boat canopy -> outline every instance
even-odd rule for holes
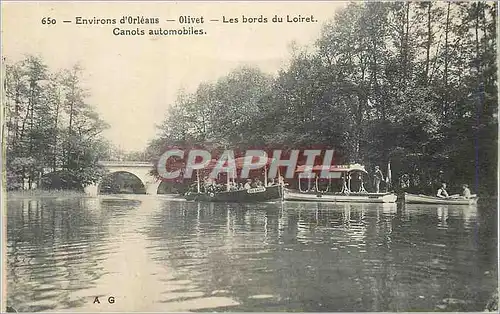
[[[359,164],[352,164],[350,165],[333,165],[329,167],[328,166],[318,165],[312,167],[312,171],[322,171],[326,170],[330,172],[341,172],[345,173],[354,171],[358,171],[366,173],[368,173],[365,169],[365,167]],[[306,170],[306,165],[301,165],[296,168],[296,172],[301,173],[305,172]]]
[[[242,157],[236,158],[235,157],[234,162],[236,169],[241,169],[243,168],[245,164],[256,163],[259,161],[259,157],[255,156],[244,156],[246,157]],[[213,159],[203,168],[206,169],[213,169],[217,168],[219,160],[217,159]],[[266,158],[268,159],[263,161],[265,161],[265,166],[267,166],[274,162],[277,159],[273,158]],[[229,166],[227,161],[224,166]]]
[[[226,160],[223,165],[219,165],[219,159],[211,159],[202,169],[208,169],[212,171],[217,170],[221,171],[225,171],[228,175],[226,176],[227,182],[226,186],[228,191],[230,191],[230,176],[234,184],[237,171],[238,170],[243,168],[246,164],[256,163],[260,160],[260,156],[247,156],[243,157],[235,158],[232,160]],[[258,163],[261,165],[260,169],[265,166],[267,168],[268,165],[272,163],[277,159],[265,157],[263,163]],[[197,190],[199,194],[201,190],[200,187],[200,179],[198,170],[196,171],[197,177]],[[268,186],[268,182],[267,171],[264,171],[264,187]],[[233,162],[234,160],[234,167],[230,167]],[[279,173],[279,167],[278,170],[278,176],[281,177]]]

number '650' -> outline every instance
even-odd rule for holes
[[[44,17],[46,18],[42,18],[41,23],[44,24],[56,24],[56,20],[50,17]]]

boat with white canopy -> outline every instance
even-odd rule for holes
[[[297,167],[296,172],[298,172],[298,189],[284,189],[284,201],[307,201],[330,202],[375,203],[395,203],[397,198],[395,194],[391,192],[381,193],[369,193],[365,188],[363,178],[367,173],[364,166],[358,164],[338,165],[327,167],[327,169],[323,166],[317,166],[311,167],[301,166]],[[328,176],[325,178],[321,176],[321,172],[326,170],[328,171]],[[302,185],[303,181],[307,181],[307,188]],[[337,184],[337,191],[335,188],[333,183]]]

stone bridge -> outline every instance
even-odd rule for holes
[[[147,194],[156,195],[159,186],[161,182],[150,175],[150,172],[153,168],[153,163],[147,162],[125,161],[100,161],[99,164],[109,171],[108,175],[113,173],[120,172],[126,172],[135,175],[139,179],[140,179],[145,188]],[[85,192],[90,195],[95,195],[99,194],[99,187],[100,181],[96,184],[85,187]]]

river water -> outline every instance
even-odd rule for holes
[[[394,204],[273,203],[248,205],[193,203],[168,198],[164,196],[131,195],[73,199],[56,198],[8,200],[7,260],[8,304],[20,311],[313,311],[483,311],[488,299],[497,286],[497,216],[495,203],[478,207],[458,206],[423,206],[415,205],[399,208]]]

